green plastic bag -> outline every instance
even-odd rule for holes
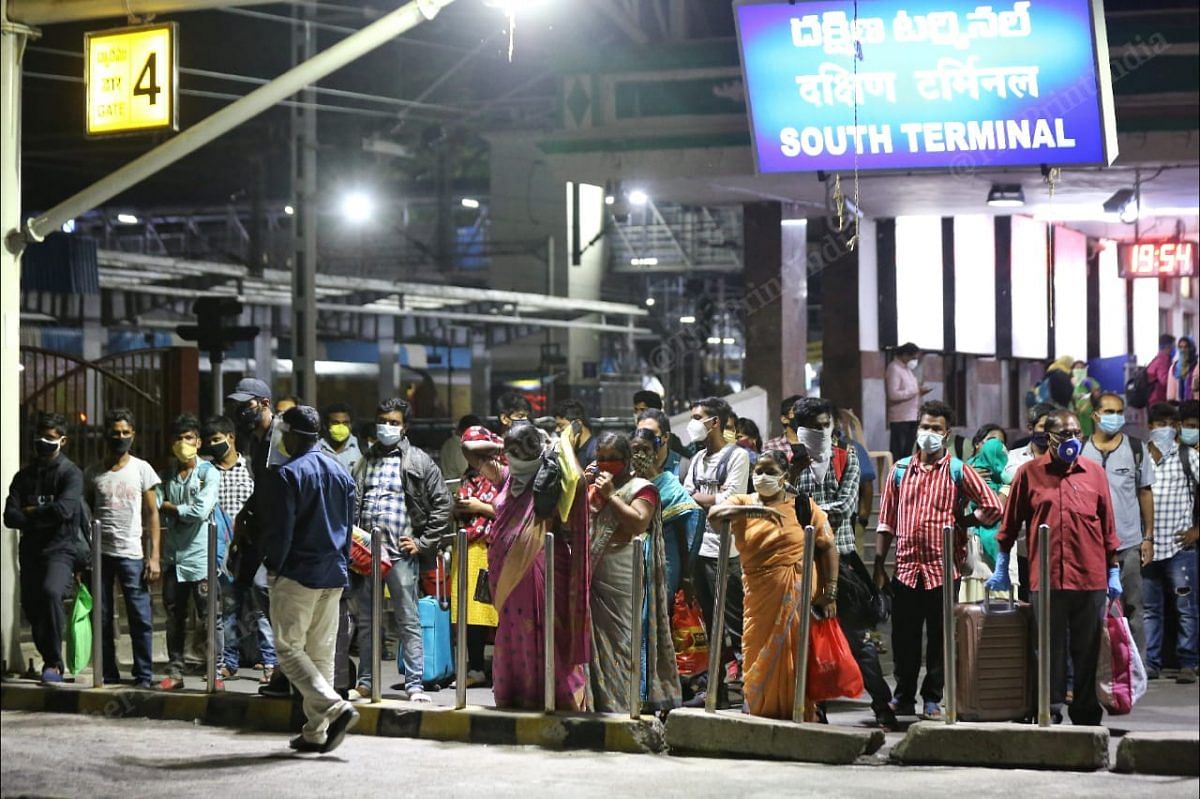
[[[93,599],[86,585],[80,584],[73,603],[66,644],[66,666],[73,675],[78,675],[91,664],[93,635],[91,617],[93,606]]]

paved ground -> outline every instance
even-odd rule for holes
[[[658,797],[727,797],[838,796],[909,797],[953,791],[969,791],[973,797],[1008,797],[1035,794],[1062,797],[1196,797],[1199,780],[1120,775],[874,766],[828,767],[768,762],[720,761],[661,756],[584,752],[558,753],[524,747],[478,746],[351,735],[340,750],[327,756],[298,756],[288,750],[285,736],[236,732],[176,722],[5,712],[0,715],[3,755],[0,759],[0,796],[172,797],[176,798],[244,795],[249,790],[264,796],[406,796],[491,798],[551,796],[608,797],[641,793]]]

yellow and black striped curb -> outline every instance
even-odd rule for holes
[[[387,700],[381,703],[356,706],[362,717],[352,732],[360,734],[482,744],[530,745],[559,750],[589,750],[631,753],[658,753],[667,750],[663,725],[655,718],[631,719],[614,715],[577,715],[508,711],[471,707],[461,710]],[[296,733],[305,721],[299,701],[233,693],[174,693],[126,688],[49,688],[30,684],[6,683],[0,686],[0,709],[96,715],[112,718],[142,718],[201,722],[216,726],[286,733]]]

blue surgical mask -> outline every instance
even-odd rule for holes
[[[399,442],[403,436],[403,426],[399,425],[385,424],[376,424],[376,440],[382,445],[388,447],[393,446]]]
[[[940,434],[930,431],[920,431],[917,436],[917,443],[923,452],[931,455],[940,451],[943,447],[944,437]]]
[[[1082,450],[1082,441],[1076,437],[1071,437],[1060,442],[1057,446],[1055,451],[1059,459],[1069,464],[1074,462],[1079,456]]]
[[[1122,430],[1125,424],[1125,418],[1123,414],[1106,414],[1099,417],[1099,427],[1106,433],[1110,435],[1114,435]]]
[[[1200,428],[1194,427],[1183,427],[1180,431],[1180,441],[1186,446],[1195,446],[1200,440]]]

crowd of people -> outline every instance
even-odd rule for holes
[[[1101,720],[1093,681],[1106,602],[1120,596],[1152,678],[1163,669],[1164,633],[1173,614],[1180,683],[1197,680],[1196,546],[1197,404],[1194,398],[1152,403],[1146,442],[1125,433],[1124,397],[1099,390],[1077,372],[1069,396],[1029,408],[1027,438],[1009,447],[1002,427],[984,424],[966,448],[954,445],[955,410],[934,400],[912,372],[917,348],[906,345],[887,372],[892,444],[901,458],[879,475],[856,416],[820,398],[790,396],[780,406],[781,435],[764,442],[758,427],[715,396],[693,403],[684,442],[672,431],[660,394],[637,392],[629,431],[595,431],[584,404],[571,398],[555,406],[553,429],[535,424],[529,402],[514,393],[499,398],[493,429],[475,416],[464,417],[436,460],[406,438],[411,406],[399,397],[378,403],[373,424],[355,429],[351,406],[335,403],[319,411],[252,378],[239,381],[222,415],[203,420],[184,413],[171,425],[169,467],[157,472],[137,451],[137,421],[127,409],[113,409],[103,419],[107,455],[82,471],[68,460],[69,432],[65,418],[48,412],[37,419],[32,461],[13,478],[3,521],[20,532],[21,595],[48,685],[63,681],[64,603],[76,574],[88,570],[87,525],[99,521],[103,571],[88,578],[102,609],[103,681],[120,682],[113,622],[116,580],[124,597],[137,688],[183,689],[188,619],[215,594],[222,609],[214,633],[218,690],[254,657],[266,696],[302,695],[307,723],[291,745],[301,751],[330,751],[359,718],[354,705],[372,696],[372,631],[388,622],[374,617],[371,573],[353,553],[377,535],[406,699],[426,703],[425,640],[418,607],[424,568],[466,530],[466,597],[449,592],[452,623],[467,625],[467,685],[491,685],[497,707],[541,709],[545,694],[544,641],[553,628],[555,702],[559,711],[662,712],[714,698],[719,708],[740,702],[751,715],[792,717],[801,608],[807,604],[834,651],[845,650],[855,692],[866,689],[878,725],[897,730],[901,717],[941,718],[943,697],[942,591],[968,577],[1022,596],[1051,591],[1053,713],[1092,725]],[[699,680],[681,676],[671,627],[681,603],[698,606],[708,631],[723,610],[718,671]],[[153,675],[151,585],[159,583],[166,616],[167,673]],[[943,572],[943,527],[973,540],[974,564],[957,552],[955,574]],[[806,718],[825,720],[826,702],[841,694],[826,681],[813,681],[801,705]],[[1052,529],[1051,584],[1042,586],[1035,568],[1043,522]],[[877,481],[882,489],[872,569],[861,558]],[[873,627],[890,617],[895,687],[885,680],[879,657],[886,644]],[[723,608],[717,608],[722,536],[731,536]],[[221,539],[217,584],[209,584],[209,525]],[[802,575],[807,532],[815,537],[812,573]],[[631,604],[636,579],[642,579],[640,620]],[[554,533],[553,562],[545,562],[545,534]],[[552,571],[555,601],[547,608],[545,584]]]

